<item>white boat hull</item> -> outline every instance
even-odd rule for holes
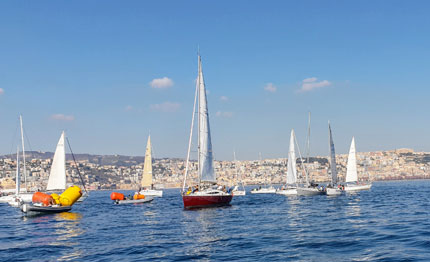
[[[9,195],[7,196],[0,197],[0,203],[7,203],[16,202],[17,195]],[[32,202],[32,198],[33,194],[31,193],[24,193],[26,194],[21,194],[17,197],[23,202],[26,203],[30,203]]]
[[[149,196],[162,197],[163,193],[163,191],[161,190],[154,190],[148,189],[150,190],[141,190],[139,193],[146,196]]]
[[[280,189],[276,191],[276,194],[285,195],[297,195],[297,188],[288,188],[286,189]]]
[[[274,194],[276,193],[276,189],[272,187],[268,188],[264,188],[251,190],[251,194]]]
[[[145,197],[145,199],[129,200],[118,200],[114,202],[117,204],[136,204],[150,202],[154,199],[151,197]]]
[[[235,191],[232,192],[233,196],[245,196],[246,195],[246,191],[242,191],[239,190]]]
[[[345,185],[345,186],[344,190],[347,191],[355,191],[366,190],[370,190],[370,189],[372,185],[373,184],[366,184],[364,185]]]
[[[320,195],[324,193],[317,188],[309,187],[310,188],[300,187],[296,189],[297,191],[297,195],[302,196],[309,196]]]
[[[326,188],[326,194],[329,196],[337,196],[342,194],[342,190],[337,188]]]

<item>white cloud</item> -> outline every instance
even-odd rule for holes
[[[229,98],[225,96],[221,96],[220,99],[222,102],[226,102],[230,99]]]
[[[125,111],[130,111],[134,108],[130,105],[128,105],[125,107]]]
[[[332,83],[327,80],[317,81],[318,79],[315,77],[310,77],[312,78],[307,78],[302,81],[301,87],[299,90],[299,92],[306,92],[314,90],[314,89],[326,87],[332,85]]]
[[[232,112],[227,112],[217,111],[216,114],[217,117],[230,118],[234,115],[233,114]]]
[[[264,90],[272,93],[276,92],[277,90],[276,86],[275,86],[271,83],[269,83],[265,85]]]
[[[163,102],[165,103],[158,104],[154,104],[150,105],[150,109],[153,111],[166,112],[175,112],[179,110],[180,106],[180,104],[179,103],[171,102]]]
[[[167,77],[162,77],[164,78],[158,78],[154,79],[150,82],[150,86],[155,89],[163,89],[167,88],[172,87],[174,83],[171,79]]]
[[[0,88],[0,95],[4,94],[4,89],[2,88]]]
[[[71,121],[75,120],[75,117],[72,115],[57,114],[53,114],[52,116],[51,114],[51,118],[52,120],[67,121]]]

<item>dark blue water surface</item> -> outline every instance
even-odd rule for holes
[[[93,192],[85,202],[73,205],[73,212],[24,218],[19,210],[4,204],[0,204],[0,261],[147,261],[151,260],[168,261],[186,261],[191,260],[214,261],[222,260],[237,261],[430,261],[430,181],[407,181],[403,182],[375,182],[371,190],[337,197],[318,196],[310,197],[287,197],[280,195],[249,195],[234,198],[230,207],[191,210],[184,210],[178,189],[165,190],[163,198],[157,198],[151,203],[132,205],[113,205],[109,198],[110,191]]]

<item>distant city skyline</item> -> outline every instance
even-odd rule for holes
[[[144,156],[147,137],[150,132],[155,158],[172,157],[185,158],[187,149],[197,70],[197,47],[201,53],[208,100],[214,155],[217,160],[232,160],[234,150],[239,160],[265,158],[287,157],[290,130],[294,128],[303,155],[307,131],[308,111],[312,112],[310,155],[328,156],[328,119],[332,125],[336,153],[347,154],[352,137],[356,137],[357,151],[364,152],[408,148],[418,151],[430,151],[430,125],[428,119],[430,91],[427,77],[430,66],[430,4],[426,1],[343,1],[228,1],[206,2],[195,1],[119,2],[114,1],[30,2],[1,1],[0,6],[0,58],[0,154],[14,153],[18,142],[18,115],[23,115],[26,134],[30,142],[26,149],[53,152],[62,130],[66,131],[75,153]]]

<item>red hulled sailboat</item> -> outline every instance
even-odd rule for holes
[[[198,56],[198,73],[191,126],[184,179],[182,193],[184,208],[195,208],[219,206],[228,205],[231,201],[233,196],[231,192],[226,192],[225,187],[217,186],[216,175],[213,166],[213,155],[210,130],[206,91],[203,77],[200,54]],[[196,105],[197,103],[198,127],[198,165],[199,185],[186,189],[186,183],[188,172],[189,163],[196,109]]]

